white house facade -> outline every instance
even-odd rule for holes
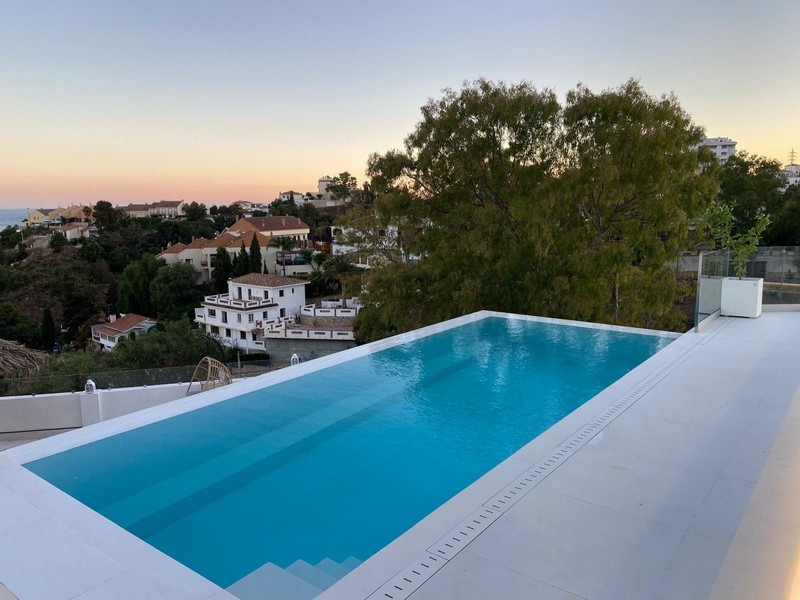
[[[305,303],[305,287],[310,282],[282,276],[251,273],[228,281],[228,293],[206,296],[200,308],[195,309],[195,320],[207,333],[217,336],[227,345],[240,348],[246,351],[264,351],[264,330],[291,322],[295,317],[299,316]]]
[[[117,318],[112,317],[110,322],[91,326],[93,341],[99,345],[103,350],[110,350],[114,348],[119,341],[130,336],[132,334],[140,335],[145,333],[156,325],[156,321],[147,317],[131,313],[129,313]]]

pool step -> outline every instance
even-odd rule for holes
[[[327,557],[315,564],[316,568],[322,570],[336,578],[338,581],[362,562],[357,559],[350,557],[341,563],[339,563]],[[350,563],[347,561],[355,561],[354,563]]]
[[[227,591],[236,596],[241,600],[311,600],[363,562],[353,557],[349,557],[340,563],[326,557],[314,565],[302,560],[297,560],[284,570],[273,563],[268,563],[239,580],[227,588]]]
[[[338,580],[338,578],[317,567],[302,560],[298,560],[286,568],[286,571],[291,573],[313,585],[321,589],[326,589]]]
[[[267,563],[228,587],[227,591],[243,600],[265,600],[269,599],[294,600],[311,600],[321,593],[322,589],[272,563]]]

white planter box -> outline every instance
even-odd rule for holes
[[[761,315],[762,310],[763,278],[742,278],[730,277],[724,279],[722,283],[721,304],[721,315],[755,318]]]

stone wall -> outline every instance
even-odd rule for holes
[[[303,326],[314,328],[315,327],[326,329],[345,329],[352,330],[354,318],[352,317],[344,317],[322,316],[311,317],[303,315],[299,317],[297,322]]]
[[[307,360],[326,355],[357,346],[353,340],[327,340],[279,338],[265,338],[265,350],[269,355],[271,361],[288,362],[293,354],[298,354],[303,360]]]

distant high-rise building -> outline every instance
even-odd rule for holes
[[[737,142],[725,137],[717,137],[713,138],[703,138],[701,141],[700,146],[708,147],[713,152],[720,163],[725,163],[729,157],[734,156],[736,152],[736,146]]]
[[[790,162],[783,168],[782,172],[786,179],[787,185],[800,185],[800,165],[796,164],[795,161],[796,154],[793,147],[789,155]]]

